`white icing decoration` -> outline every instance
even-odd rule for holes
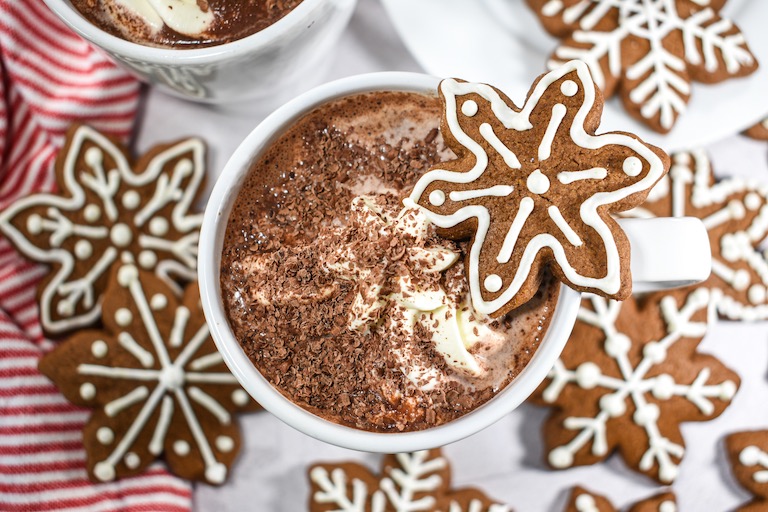
[[[452,201],[460,201],[480,198],[481,197],[506,197],[514,191],[514,187],[506,185],[497,185],[492,187],[484,189],[461,191],[453,191],[448,195]]]
[[[541,170],[537,169],[530,174],[527,179],[526,184],[529,191],[535,194],[544,194],[549,190],[550,186],[550,182],[546,175],[541,172]]]
[[[103,409],[106,416],[115,417],[141,403],[140,411],[136,412],[128,429],[105,460],[97,462],[93,473],[99,480],[108,481],[115,478],[115,465],[122,459],[129,466],[130,450],[159,406],[159,416],[147,448],[150,454],[159,455],[162,451],[167,433],[172,422],[185,419],[206,469],[205,476],[212,483],[221,483],[227,474],[226,466],[219,462],[191,404],[190,399],[205,409],[223,425],[231,424],[231,415],[209,394],[202,390],[199,385],[237,385],[237,380],[228,372],[199,372],[207,366],[199,362],[193,370],[191,361],[205,361],[206,355],[192,359],[209,338],[209,332],[205,322],[196,330],[184,336],[190,311],[182,306],[176,307],[176,318],[185,318],[181,332],[164,338],[159,329],[136,267],[128,264],[120,268],[117,273],[119,284],[127,289],[141,320],[130,324],[131,331],[124,330],[118,334],[118,342],[142,367],[114,367],[91,364],[81,364],[76,368],[79,375],[126,381],[136,384],[130,391],[106,404]],[[137,343],[131,333],[143,329],[152,346],[152,352]],[[183,336],[173,341],[181,350],[172,362],[167,348],[172,346],[172,336]],[[175,402],[179,407],[182,417],[175,417]],[[185,311],[179,316],[178,310]]]
[[[138,262],[141,267],[145,269],[150,269],[154,267],[157,263],[157,256],[154,252],[147,250],[139,252]]]
[[[247,394],[243,389],[237,389],[232,392],[231,398],[233,403],[238,406],[241,407],[245,406],[248,402],[249,398]]]
[[[168,221],[164,218],[160,217],[156,217],[150,221],[149,226],[149,231],[152,235],[161,237],[166,235],[169,230],[169,226]]]
[[[41,292],[40,303],[41,322],[46,331],[57,334],[96,323],[101,315],[99,291],[94,286],[120,257],[137,259],[141,250],[153,253],[152,270],[169,284],[175,286],[170,274],[186,279],[195,279],[198,232],[203,216],[188,214],[204,175],[204,146],[200,140],[192,139],[181,142],[155,155],[141,174],[135,174],[124,154],[106,137],[86,126],[81,126],[72,135],[62,160],[62,189],[60,195],[36,194],[21,199],[0,213],[0,230],[26,255],[34,260],[57,264],[60,269]],[[42,215],[36,212],[27,218],[26,227],[48,236],[34,244],[11,223],[13,219],[41,206],[48,208]],[[173,228],[174,238],[158,237],[149,232],[149,224],[162,212],[166,212]],[[90,243],[92,255],[86,259],[88,266],[75,264],[75,259],[86,254],[82,241]],[[137,197],[150,197],[150,201],[139,210],[129,209]],[[72,253],[62,250],[63,244],[68,240],[76,249]],[[117,203],[126,208],[119,220]],[[80,268],[85,268],[85,275],[73,274]]]
[[[231,452],[234,448],[235,444],[233,439],[228,436],[218,436],[215,441],[217,449],[222,452],[227,453]]]
[[[125,208],[130,210],[134,210],[140,205],[141,199],[139,194],[134,190],[130,190],[123,194],[122,203]]]
[[[762,468],[752,474],[752,478],[756,483],[761,484],[768,483],[768,454],[757,446],[751,445],[744,448],[739,455],[739,460],[741,464],[747,467],[758,466]]]
[[[639,175],[642,171],[643,165],[639,158],[633,156],[629,156],[623,163],[622,168],[623,172],[629,176],[635,177]]]
[[[491,274],[486,277],[484,284],[485,288],[490,292],[494,293],[498,291],[502,288],[503,282],[500,276],[495,274]]]
[[[714,183],[709,159],[703,151],[673,154],[673,164],[669,174],[652,191],[646,204],[653,208],[653,202],[666,201],[671,204],[671,212],[664,202],[661,214],[670,214],[675,217],[692,216],[700,217],[710,234],[713,250],[719,246],[720,254],[713,252],[712,265],[712,276],[708,282],[702,285],[710,289],[713,308],[724,317],[737,320],[768,320],[768,296],[763,297],[763,291],[768,285],[768,260],[757,248],[768,234],[768,210],[766,192],[759,184],[741,179],[727,179]],[[730,222],[742,221],[746,218],[752,218],[748,225],[738,229],[730,226],[727,231],[721,227]],[[638,217],[652,217],[651,212],[641,207],[627,214]],[[731,295],[747,291],[746,301]],[[698,212],[699,208],[706,211],[706,216]],[[720,207],[712,213],[712,206]]]
[[[671,501],[663,501],[659,506],[659,512],[677,512],[677,504]]]
[[[133,316],[130,310],[126,308],[121,308],[116,311],[115,316],[115,321],[119,327],[126,327],[130,325],[133,320]]]
[[[190,452],[191,448],[188,442],[183,440],[178,440],[173,443],[173,452],[180,456],[187,456]]]
[[[97,340],[92,343],[91,348],[91,352],[95,358],[102,358],[106,356],[108,352],[108,345],[102,340]]]
[[[610,229],[597,212],[606,205],[618,202],[636,193],[649,189],[664,173],[664,164],[651,149],[638,140],[620,133],[611,133],[593,136],[584,132],[584,124],[596,101],[594,85],[586,64],[573,60],[560,68],[547,74],[537,83],[522,109],[518,111],[508,106],[495,90],[488,85],[445,80],[439,85],[446,103],[445,121],[454,138],[475,156],[475,166],[467,172],[454,172],[438,169],[428,172],[416,184],[410,198],[417,205],[423,193],[432,182],[440,180],[460,184],[474,182],[486,171],[489,158],[482,145],[463,131],[458,119],[457,106],[462,96],[469,94],[477,95],[487,101],[499,122],[508,130],[525,131],[531,129],[530,115],[545,93],[565,76],[575,72],[578,85],[583,90],[583,102],[573,117],[573,122],[567,132],[576,145],[587,150],[596,150],[611,145],[626,148],[643,161],[647,173],[630,185],[620,189],[595,193],[584,201],[579,210],[582,222],[600,237],[606,254],[606,274],[600,277],[581,276],[568,260],[564,248],[555,237],[547,233],[540,233],[533,237],[522,251],[519,266],[504,291],[495,299],[486,301],[483,297],[479,267],[480,253],[483,249],[490,222],[490,212],[481,204],[467,204],[451,215],[440,215],[424,207],[426,216],[439,227],[448,228],[472,218],[477,219],[477,228],[468,259],[468,277],[473,305],[476,311],[485,314],[492,314],[502,308],[517,294],[528,277],[533,261],[541,250],[549,247],[567,279],[576,286],[600,290],[608,295],[617,293],[621,285],[620,259],[617,246]],[[519,209],[497,257],[499,263],[509,262],[518,237],[534,206],[531,198],[526,197],[519,201]],[[480,127],[482,136],[502,155],[512,169],[520,169],[516,155],[496,137],[491,126],[486,123]],[[545,155],[552,142],[542,141],[539,147],[540,154]],[[563,119],[557,122],[551,121],[546,131],[555,131]],[[517,166],[510,165],[508,154],[514,155]],[[558,103],[553,109],[553,118],[558,110]]]
[[[194,37],[202,36],[211,26],[215,18],[213,10],[203,11],[196,0],[114,0],[114,6],[107,9],[107,13],[114,18],[114,23],[118,26],[125,26],[121,22],[122,13],[130,13],[134,19],[138,20],[150,31],[154,33],[159,32],[164,25],[181,34]]]
[[[77,258],[81,260],[86,260],[92,256],[93,252],[93,248],[90,242],[84,239],[78,241],[75,245],[74,249],[74,253]]]
[[[576,499],[574,504],[578,512],[600,512],[595,501],[594,497],[588,494],[580,494]]]
[[[553,144],[556,134],[567,112],[567,108],[562,104],[556,104],[552,110],[552,115],[545,133],[541,141],[538,152],[538,158],[540,162],[548,159],[551,155],[552,144]]]
[[[79,391],[81,397],[85,400],[92,400],[96,395],[96,387],[92,383],[86,382],[81,385]]]
[[[577,247],[583,245],[583,242],[579,236],[567,222],[562,215],[558,207],[554,205],[548,206],[548,213],[550,217],[565,236],[569,243]]]
[[[462,113],[468,117],[472,117],[477,114],[478,110],[478,106],[476,102],[472,100],[468,100],[463,103],[462,108]]]
[[[103,445],[108,445],[114,443],[114,434],[113,430],[108,427],[100,427],[96,433],[97,440]]]
[[[729,400],[735,395],[736,385],[730,381],[708,384],[712,370],[704,366],[690,384],[677,382],[673,376],[665,373],[650,377],[655,365],[664,363],[670,348],[682,338],[703,338],[707,329],[706,323],[691,320],[696,314],[707,309],[710,295],[706,289],[697,289],[689,294],[683,306],[679,310],[673,296],[663,298],[660,305],[667,332],[661,340],[645,343],[641,360],[633,366],[626,335],[617,331],[616,326],[623,303],[590,295],[592,309],[581,307],[578,320],[600,329],[605,337],[605,354],[613,360],[620,373],[619,377],[603,374],[599,366],[591,361],[584,361],[573,370],[568,369],[562,360],[558,360],[549,374],[550,382],[541,395],[546,402],[556,402],[567,385],[575,385],[584,389],[605,389],[608,393],[600,397],[598,412],[592,417],[567,417],[562,424],[564,428],[578,433],[570,442],[552,449],[548,459],[554,467],[565,468],[573,465],[573,457],[591,442],[591,454],[600,457],[608,456],[607,423],[609,419],[622,416],[633,410],[632,421],[644,430],[647,440],[647,449],[639,461],[639,470],[648,471],[657,465],[661,482],[671,483],[677,475],[678,466],[674,459],[681,459],[685,449],[664,436],[659,425],[660,407],[646,397],[649,393],[662,407],[667,400],[683,398],[692,404],[706,417],[715,413],[715,407],[710,399]],[[629,402],[632,408],[625,406]]]
[[[665,130],[672,127],[678,115],[684,112],[691,89],[686,66],[702,66],[708,73],[715,73],[722,69],[732,75],[754,62],[741,32],[732,32],[734,26],[730,21],[723,19],[711,8],[693,10],[685,17],[680,16],[676,1],[658,0],[581,0],[565,8],[561,0],[552,0],[543,4],[541,12],[546,18],[560,15],[565,23],[579,26],[568,38],[579,45],[560,44],[548,66],[554,70],[565,61],[579,59],[588,65],[599,88],[604,89],[607,82],[602,63],[607,63],[606,70],[614,81],[622,76],[639,82],[630,92],[629,99],[640,107],[641,115],[649,120],[658,116],[660,124]],[[628,45],[648,46],[648,53],[624,68],[623,52],[629,51]],[[616,17],[619,25],[610,29],[595,29],[602,21]],[[680,37],[682,48],[664,43],[672,37]],[[709,5],[705,0],[694,0],[701,5]]]
[[[435,190],[430,193],[429,198],[429,202],[435,206],[441,206],[445,201],[445,195],[443,191],[439,190]]]
[[[581,180],[594,179],[601,180],[607,178],[607,170],[604,168],[594,168],[580,171],[567,171],[559,172],[557,176],[558,180],[559,181],[564,184],[569,184]]]
[[[124,460],[126,465],[130,469],[134,469],[138,468],[141,462],[140,457],[136,453],[132,452],[128,452],[125,456]]]
[[[166,296],[161,293],[157,293],[153,295],[150,301],[150,307],[156,311],[164,309],[168,303]]]
[[[561,85],[561,91],[565,96],[570,97],[574,96],[578,91],[578,85],[574,81],[570,80],[565,80]]]

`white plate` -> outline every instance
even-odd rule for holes
[[[467,80],[491,83],[503,90],[517,103],[521,103],[534,79],[545,70],[545,61],[559,41],[545,32],[538,19],[522,0],[382,0],[400,36],[412,54],[428,73],[441,77],[459,77]],[[647,141],[658,145],[669,151],[703,146],[739,132],[756,123],[768,113],[768,0],[730,0],[722,12],[723,16],[731,19],[740,27],[761,66],[754,74],[742,79],[732,79],[716,85],[694,84],[688,111],[680,117],[672,131],[667,135],[662,135],[637,122],[626,113],[616,97],[607,102],[601,130],[622,130],[636,133]]]

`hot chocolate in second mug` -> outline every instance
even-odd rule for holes
[[[310,436],[342,447],[370,452],[395,453],[427,449],[448,444],[473,434],[493,424],[526,400],[545,378],[562,351],[575,323],[581,299],[580,293],[564,285],[559,285],[559,296],[549,327],[529,363],[508,385],[486,403],[458,418],[441,425],[417,431],[390,433],[365,431],[328,421],[295,404],[274,388],[258,370],[242,349],[230,326],[222,299],[220,277],[223,244],[229,218],[240,189],[254,162],[275,140],[302,117],[317,107],[339,98],[367,92],[386,91],[404,91],[436,96],[439,78],[413,73],[377,73],[351,77],[323,85],[304,94],[280,108],[256,127],[235,152],[217,181],[205,212],[199,248],[199,278],[203,307],[215,342],[228,366],[244,388],[265,408],[289,425]],[[641,292],[693,284],[707,279],[711,268],[711,255],[707,233],[700,220],[691,218],[660,218],[656,219],[623,219],[618,221],[631,242],[631,266],[634,292]]]

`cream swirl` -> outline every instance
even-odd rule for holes
[[[165,26],[181,34],[194,37],[202,34],[208,30],[214,21],[213,11],[209,8],[203,9],[197,0],[115,0],[112,14],[115,18],[119,18],[121,14],[126,14],[142,23],[147,31],[157,33]]]

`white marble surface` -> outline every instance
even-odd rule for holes
[[[570,486],[581,483],[612,498],[617,506],[624,506],[661,490],[654,482],[629,470],[616,455],[603,464],[557,472],[544,467],[540,429],[548,411],[525,405],[482,433],[447,447],[444,451],[453,462],[454,486],[478,486],[496,499],[506,501],[520,511],[561,511]],[[739,324],[722,322],[714,326],[699,349],[713,353],[742,376],[742,387],[728,410],[715,421],[685,424],[682,431],[689,449],[674,487],[682,511],[729,511],[749,497],[729,477],[722,440],[725,434],[747,428],[768,427],[768,324]],[[360,460],[376,469],[380,457],[335,448],[305,436],[284,425],[265,412],[241,418],[245,445],[229,482],[218,489],[199,484],[195,493],[195,508],[200,511],[233,512],[299,512],[306,509],[308,486],[305,473],[308,464],[321,460]],[[154,144],[190,135],[202,135],[211,145],[209,189],[230,154],[253,127],[274,107],[263,103],[224,108],[195,105],[150,91],[139,128],[138,149],[143,151]],[[382,7],[374,0],[361,0],[353,21],[343,37],[325,78],[308,69],[307,81],[296,86],[306,90],[321,81],[364,72],[393,70],[420,71],[418,66],[399,41]],[[735,136],[708,147],[719,175],[743,175],[768,180],[768,145]]]

